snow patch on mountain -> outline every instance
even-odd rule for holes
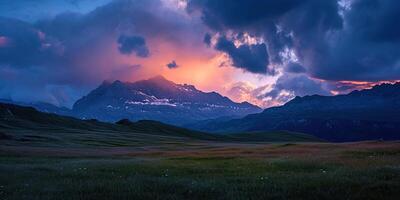
[[[130,100],[125,101],[125,104],[136,105],[145,105],[162,106],[170,106],[175,107],[178,105],[174,103],[170,103],[170,100],[168,99],[154,99],[151,101],[147,99],[143,100],[145,101],[128,101]]]

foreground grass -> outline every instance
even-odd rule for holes
[[[4,155],[0,157],[0,199],[398,199],[400,195],[400,149],[395,146],[390,148],[358,148],[323,145],[318,146],[291,144],[287,145],[270,145],[265,147],[249,149],[235,148],[211,149],[201,150],[158,156],[140,156],[68,157],[46,157],[35,155],[23,156]],[[294,151],[311,153],[292,156]],[[318,148],[323,154],[314,153]]]

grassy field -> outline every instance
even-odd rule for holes
[[[128,121],[116,124],[104,123],[93,120],[81,120],[38,112],[29,108],[0,104],[0,200],[21,199],[37,200],[54,199],[225,199],[394,199],[400,199],[400,142],[388,142],[378,141],[336,144],[328,143],[306,134],[280,131],[274,132],[240,133],[232,135],[213,135],[180,128],[152,121],[144,121],[133,123]]]
[[[339,144],[317,143],[293,143],[257,144],[213,143],[189,142],[185,144],[168,144],[149,146],[94,148],[59,148],[8,146],[0,146],[0,199],[197,199],[398,199],[400,195],[400,142],[372,142]]]

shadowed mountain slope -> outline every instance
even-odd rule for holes
[[[118,81],[112,82],[105,82],[97,88],[76,102],[73,107],[74,116],[84,119],[98,119],[104,121],[114,122],[124,118],[136,121],[144,119],[161,121],[166,123],[180,125],[200,120],[210,119],[225,116],[244,116],[249,114],[263,111],[258,107],[245,102],[241,103],[236,103],[227,98],[215,92],[206,93],[196,89],[194,86],[185,84],[176,84],[168,80],[161,76],[158,76],[153,78],[132,83]]]
[[[352,92],[346,95],[328,96],[321,96],[317,95],[301,97],[297,97],[284,105],[279,107],[268,108],[261,113],[249,115],[243,118],[219,122],[217,121],[198,125],[197,129],[206,131],[225,132],[252,131],[263,131],[284,130],[308,133],[318,137],[332,141],[351,141],[377,139],[383,139],[387,140],[400,139],[400,83],[395,84],[384,84],[376,86],[371,89]]]

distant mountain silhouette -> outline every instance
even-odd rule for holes
[[[71,109],[64,107],[59,107],[55,105],[49,103],[43,102],[35,102],[29,103],[14,101],[7,99],[0,99],[0,103],[13,104],[23,106],[32,107],[38,110],[39,111],[49,113],[66,116],[72,116],[73,114]]]
[[[72,112],[74,116],[84,119],[95,119],[114,122],[124,118],[135,121],[144,119],[151,120],[155,120],[176,125],[180,125],[197,121],[227,116],[243,116],[253,113],[262,112],[261,108],[248,103],[236,103],[227,98],[215,92],[206,93],[196,89],[193,85],[181,84],[177,84],[168,80],[161,76],[157,76],[153,78],[132,83],[118,81],[110,82],[104,82],[97,88],[76,102],[73,106]]]
[[[400,139],[400,83],[394,84],[382,84],[366,90],[354,91],[346,95],[328,96],[321,96],[317,95],[301,97],[297,97],[282,106],[265,109],[262,113],[249,115],[243,118],[230,120],[209,122],[210,123],[197,124],[196,128],[200,130],[220,132],[255,131],[261,131],[282,130],[302,132],[310,134],[331,141],[351,141],[373,139]]]

